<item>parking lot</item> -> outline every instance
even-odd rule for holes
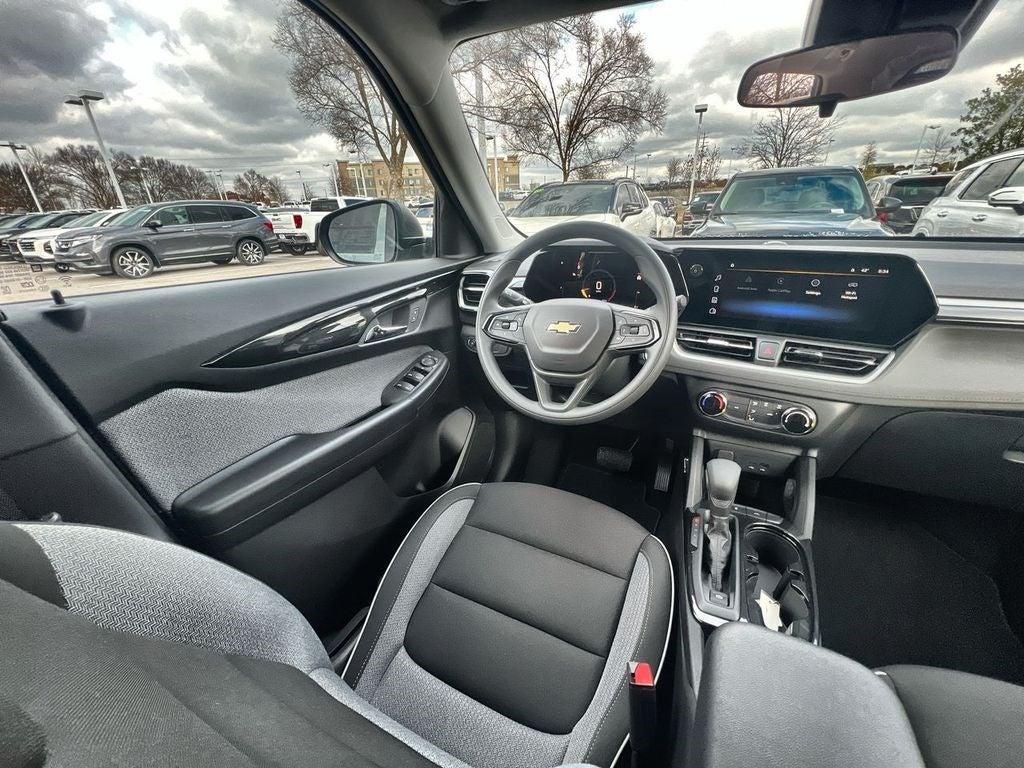
[[[340,267],[337,263],[317,254],[298,256],[272,252],[266,258],[265,262],[257,266],[247,266],[234,261],[227,265],[207,264],[189,264],[160,269],[151,276],[140,280],[127,280],[114,275],[97,275],[72,272],[59,274],[49,266],[33,268],[25,264],[0,260],[0,304],[47,299],[51,290],[58,289],[66,296],[82,295],[209,282],[215,280],[225,280]]]

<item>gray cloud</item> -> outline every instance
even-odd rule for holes
[[[80,73],[85,66],[98,52],[109,36],[106,24],[88,13],[74,0],[57,0],[43,4],[35,0],[4,0],[3,21],[0,25],[0,67],[8,78],[39,74],[54,78],[70,78]]]

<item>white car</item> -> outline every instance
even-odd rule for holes
[[[302,204],[296,204],[288,210],[267,211],[265,215],[271,220],[282,250],[296,255],[300,255],[317,248],[317,233],[320,222],[325,216],[332,212],[372,198],[358,196],[312,198],[307,207]]]
[[[31,230],[15,241],[20,255],[20,260],[29,264],[46,264],[54,262],[54,240],[60,235],[67,235],[70,230],[75,230],[106,226],[124,213],[126,209],[110,209],[89,213],[73,219],[58,227],[35,230]]]
[[[657,218],[656,231],[654,236],[658,238],[670,238],[675,236],[676,222],[674,218],[668,215],[663,204],[657,201],[652,202]]]
[[[415,211],[415,216],[420,223],[425,237],[433,237],[434,211],[434,203],[431,202],[420,206]]]
[[[640,236],[653,237],[657,230],[657,216],[653,205],[636,182],[630,179],[617,179],[554,183],[540,186],[515,208],[508,221],[524,234],[531,235],[555,224],[577,220],[603,222],[624,228]]]
[[[1024,238],[1024,148],[1019,148],[973,163],[960,170],[950,181],[940,195],[932,200],[921,212],[911,232],[914,237],[977,237]]]

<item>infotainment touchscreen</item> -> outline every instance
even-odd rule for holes
[[[893,345],[934,314],[935,308],[931,292],[913,261],[904,257],[847,253],[779,253],[775,251],[702,250],[681,253],[691,293],[683,322],[763,331],[783,335],[789,334]]]

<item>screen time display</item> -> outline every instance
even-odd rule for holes
[[[785,254],[726,250],[706,253],[698,262],[699,268],[689,270],[690,300],[682,319],[687,323],[887,345],[895,344],[935,313],[934,298],[913,262],[905,257],[849,254]]]

